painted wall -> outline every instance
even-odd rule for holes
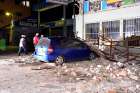
[[[78,33],[78,37],[83,38],[81,39],[85,39],[85,24],[92,23],[94,23],[99,22],[99,23],[107,21],[120,20],[121,24],[120,22],[120,33],[121,31],[120,36],[122,37],[123,28],[122,24],[123,24],[122,20],[125,19],[127,19],[140,18],[140,3],[136,3],[138,4],[128,5],[130,6],[124,6],[117,9],[108,10],[104,11],[100,11],[92,13],[86,14],[84,16],[82,15],[77,15],[76,18],[76,30]],[[100,29],[101,31],[101,28]]]

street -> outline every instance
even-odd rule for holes
[[[0,93],[55,93],[53,92],[62,93],[65,89],[66,83],[62,84],[64,83],[60,82],[58,78],[53,76],[53,74],[48,73],[51,71],[43,70],[31,70],[31,66],[22,66],[23,63],[14,63],[14,58],[16,61],[17,56],[15,55],[11,57],[11,60],[10,58],[6,59],[7,58],[3,57],[4,59],[1,58],[0,65]]]

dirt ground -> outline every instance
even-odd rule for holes
[[[63,66],[55,66],[52,62],[51,66],[48,66],[48,64],[40,62],[34,59],[31,55],[31,54],[19,56],[16,55],[18,54],[6,54],[0,56],[0,93],[140,93],[140,62],[134,62],[136,61],[125,63],[115,62],[111,62],[102,58],[97,58],[93,61],[82,61],[65,63]]]

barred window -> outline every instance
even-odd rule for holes
[[[102,27],[104,36],[107,37],[111,38],[115,41],[118,41],[120,38],[120,21],[110,21],[106,22],[103,22]]]
[[[89,39],[98,39],[99,27],[99,23],[92,23],[90,24],[86,24],[86,38]]]
[[[140,18],[138,18],[134,19],[124,20],[124,24],[123,25],[124,29],[123,27],[124,31],[124,37],[126,38],[127,37],[131,37],[132,35],[139,36],[140,34]]]

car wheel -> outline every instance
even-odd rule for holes
[[[64,57],[62,56],[58,56],[55,61],[56,65],[62,65],[64,62]]]
[[[89,58],[92,62],[95,58],[95,54],[94,53],[90,53]]]

